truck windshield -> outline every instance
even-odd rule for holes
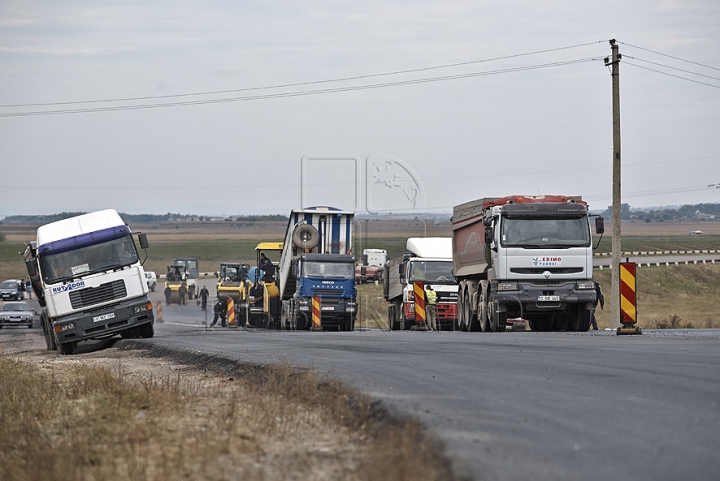
[[[136,248],[131,236],[127,235],[121,238],[69,251],[40,256],[40,264],[43,278],[46,283],[50,284],[71,279],[83,275],[115,269],[134,264],[138,262],[138,256]]]
[[[355,274],[354,263],[348,263],[320,262],[312,261],[305,261],[303,264],[303,273],[304,277],[335,278],[354,279]]]
[[[452,273],[453,266],[452,261],[422,261],[416,260],[411,263],[409,281],[450,281],[455,282],[455,279]]]
[[[591,245],[591,238],[587,216],[571,218],[543,218],[539,219],[502,217],[501,224],[500,239],[503,246],[510,247],[543,248],[557,247],[561,248],[568,247],[587,247]]]

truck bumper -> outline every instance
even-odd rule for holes
[[[154,322],[154,314],[152,310],[152,302],[146,297],[142,297],[123,301],[103,309],[90,312],[82,312],[64,316],[53,321],[53,326],[58,342],[62,343],[109,337],[127,329]]]
[[[559,282],[552,285],[539,284],[529,281],[522,281],[518,283],[518,290],[504,291],[497,291],[497,285],[492,286],[494,300],[499,304],[506,307],[509,311],[514,310],[514,306],[522,306],[523,312],[540,312],[563,311],[567,309],[569,305],[584,304],[594,304],[596,297],[595,289],[578,289],[576,281]]]

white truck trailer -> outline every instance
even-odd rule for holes
[[[388,326],[390,330],[418,328],[424,322],[416,319],[415,313],[413,283],[422,282],[426,285],[431,285],[437,294],[436,315],[437,322],[449,329],[455,329],[457,320],[457,300],[458,286],[452,272],[452,242],[450,237],[431,237],[429,238],[409,238],[406,243],[407,253],[386,263],[383,278],[383,295],[388,304]]]
[[[588,331],[595,296],[593,277],[593,250],[587,205],[579,196],[510,196],[501,198],[484,198],[454,206],[452,220],[454,273],[459,283],[459,323],[462,330],[505,331],[508,318],[522,318],[527,320],[531,330],[545,331],[554,330]],[[604,230],[602,217],[596,218],[596,232],[601,235]]]
[[[79,341],[104,338],[119,334],[125,338],[136,337],[151,338],[154,334],[154,317],[144,272],[130,229],[115,210],[109,209],[62,220],[38,227],[37,239],[25,248],[24,258],[33,289],[42,308],[41,321],[48,350],[58,350],[63,354],[72,354]],[[142,249],[148,248],[147,237],[142,233],[138,236]]]

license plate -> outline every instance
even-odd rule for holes
[[[109,314],[97,316],[93,317],[93,322],[98,322],[110,319],[115,318],[115,313],[109,313]]]
[[[324,311],[330,311],[334,310],[334,307],[332,306],[328,306],[326,307],[322,307],[321,310]]]
[[[539,302],[548,301],[560,301],[560,296],[538,296],[538,300]]]

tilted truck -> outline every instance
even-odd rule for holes
[[[48,350],[58,350],[63,354],[72,354],[79,341],[104,338],[119,334],[124,338],[137,337],[151,338],[154,334],[154,316],[143,269],[130,229],[115,210],[108,209],[58,221],[38,227],[36,241],[29,243],[24,252],[24,258],[33,289],[42,308],[41,322]],[[147,237],[142,233],[138,236],[142,249],[148,248]]]
[[[527,320],[531,330],[545,331],[550,330],[588,331],[595,296],[593,277],[593,251],[587,203],[577,196],[510,196],[501,198],[484,198],[454,206],[452,220],[454,274],[459,283],[459,325],[462,330],[504,331],[509,318],[522,318]],[[602,218],[596,218],[596,232],[601,235],[604,231]]]
[[[329,207],[313,207],[291,211],[278,270],[278,287],[282,306],[280,328],[310,329],[312,325],[314,301],[320,303],[315,306],[322,329],[353,330],[357,312],[355,279],[355,259],[352,253],[353,241],[354,213]]]
[[[452,272],[452,240],[448,237],[431,237],[429,238],[409,238],[406,243],[407,253],[386,263],[383,281],[383,295],[388,304],[388,326],[390,330],[407,329],[425,326],[425,320],[416,319],[413,284],[418,281],[431,286],[437,292],[436,319],[446,329],[455,329],[457,320],[457,299],[458,287]]]

